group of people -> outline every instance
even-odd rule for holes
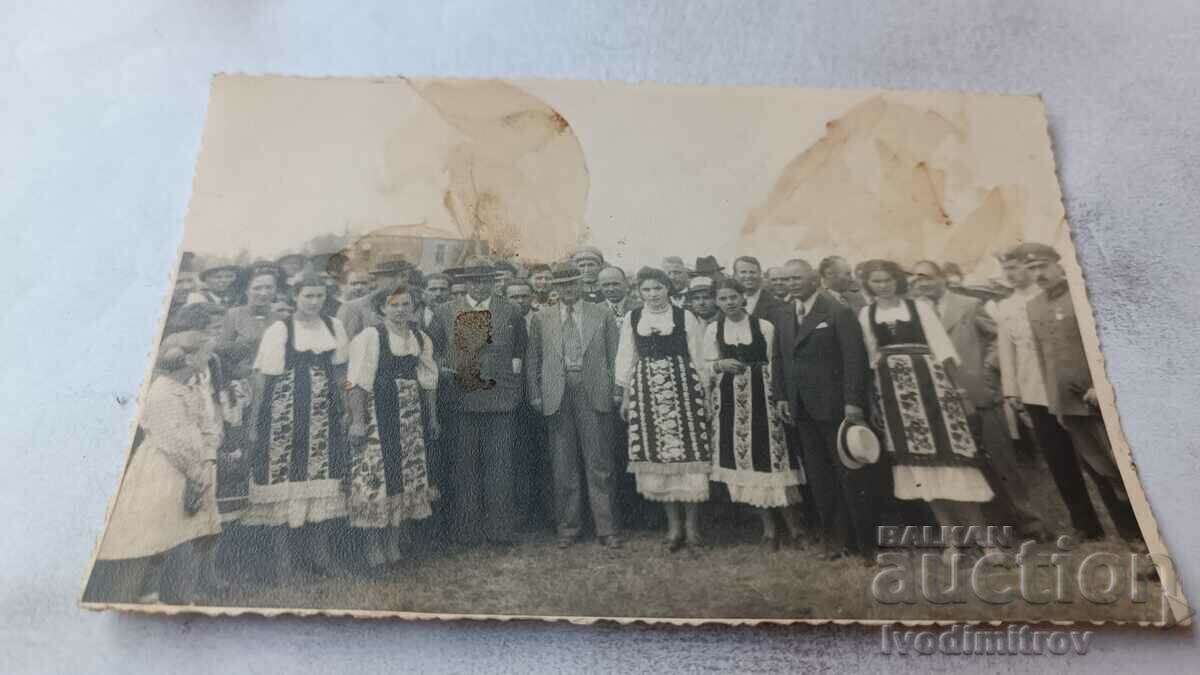
[[[737,257],[727,269],[709,255],[689,266],[677,256],[630,275],[587,246],[548,266],[478,256],[438,273],[420,270],[399,256],[383,256],[365,270],[328,256],[286,256],[278,261],[181,270],[135,446],[99,557],[146,563],[141,599],[154,602],[164,555],[192,541],[198,580],[223,585],[214,553],[229,526],[264,527],[276,578],[287,579],[298,559],[318,571],[346,572],[331,543],[350,531],[368,570],[397,562],[414,539],[507,547],[522,529],[552,528],[559,548],[574,546],[589,530],[604,547],[621,548],[623,529],[666,522],[665,549],[704,546],[704,503],[741,504],[758,511],[763,548],[777,551],[785,541],[819,543],[831,558],[859,555],[871,561],[880,524],[1015,525],[1023,535],[1044,539],[1049,533],[1021,476],[1014,440],[1028,435],[1044,458],[1078,536],[1090,540],[1106,536],[1082,475],[1089,474],[1121,538],[1141,539],[1103,424],[1066,278],[1053,247],[1027,242],[1001,255],[1005,283],[985,293],[963,285],[955,267],[924,260],[906,268],[892,261],[790,260],[766,269],[752,256]],[[877,461],[846,450],[847,432],[856,426],[871,428],[884,449]]]

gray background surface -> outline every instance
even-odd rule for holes
[[[1110,0],[893,2],[529,2],[295,3],[230,1],[220,2],[7,3],[0,17],[0,253],[6,301],[0,315],[1,453],[7,464],[0,478],[0,668],[23,671],[226,671],[723,670],[1016,670],[1196,672],[1194,632],[1103,631],[1086,657],[914,657],[888,661],[879,655],[879,629],[582,627],[531,623],[412,623],[344,620],[156,618],[86,613],[75,607],[80,582],[117,476],[186,209],[212,73],[572,78],[1042,93],[1049,111],[1061,177],[1121,413],[1147,492],[1193,602],[1200,579],[1200,535],[1194,510],[1200,466],[1196,427],[1200,380],[1196,375],[1200,231],[1196,226],[1200,2]]]

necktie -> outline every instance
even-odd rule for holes
[[[563,325],[564,331],[564,360],[566,365],[576,367],[581,365],[583,354],[581,339],[574,316],[574,305],[566,305],[566,317]]]
[[[796,318],[798,326],[803,321],[805,314],[804,302],[801,300],[796,300]]]

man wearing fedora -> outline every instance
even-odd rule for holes
[[[351,340],[366,328],[382,325],[382,318],[372,305],[371,292],[365,296],[344,302],[338,310],[337,317],[344,327],[349,340]],[[402,281],[408,281],[409,273],[415,269],[403,256],[397,255],[380,256],[371,270],[372,285],[374,289],[385,288]]]
[[[467,283],[467,296],[436,307],[431,336],[439,364],[451,378],[448,392],[457,402],[456,454],[453,461],[454,515],[454,536],[463,543],[474,544],[485,540],[502,545],[512,543],[515,529],[514,483],[514,414],[524,396],[523,366],[527,340],[526,324],[517,309],[503,298],[494,295],[496,272],[486,260],[474,259],[456,273],[456,278]]]
[[[585,493],[597,539],[608,548],[619,548],[621,544],[616,532],[614,513],[615,459],[610,443],[611,414],[621,397],[614,383],[614,368],[619,335],[613,315],[603,307],[581,299],[583,278],[574,266],[559,266],[553,270],[551,282],[560,293],[557,307],[539,312],[532,321],[528,352],[528,387],[531,405],[545,414],[550,442],[559,545],[563,549],[574,542],[582,531]]]
[[[1074,451],[1083,467],[1090,475],[1120,536],[1128,542],[1142,542],[1141,534],[1118,468],[1100,411],[1099,404],[1065,272],[1059,262],[1060,256],[1050,245],[1028,242],[1017,247],[1012,254],[1024,263],[1043,292],[1031,298],[1027,304],[1027,311],[1043,376],[1049,411],[1069,434]]]
[[[719,264],[714,256],[704,256],[696,258],[695,266],[690,273],[691,278],[702,277],[707,277],[711,281],[715,281],[723,276],[724,267]]]
[[[876,533],[869,481],[860,480],[837,458],[838,430],[844,420],[860,425],[864,424],[868,361],[860,325],[851,310],[820,291],[820,276],[806,261],[788,260],[780,274],[787,283],[791,302],[778,306],[769,318],[775,327],[772,364],[773,393],[782,419],[795,429],[812,499],[810,514],[816,517],[834,558],[854,551],[868,556],[874,549]]]

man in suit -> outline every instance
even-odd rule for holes
[[[525,401],[516,411],[515,425],[518,439],[514,449],[515,463],[515,501],[518,513],[518,520],[527,530],[536,531],[555,524],[552,484],[550,473],[546,425],[541,409],[535,405],[527,385]],[[532,320],[542,311],[534,308],[535,293],[530,283],[522,279],[514,279],[507,282],[506,299],[515,307],[522,318],[528,331],[532,329]],[[527,370],[530,363],[528,357],[526,363]]]
[[[782,301],[787,301],[788,290],[787,289],[787,284],[783,282],[783,267],[771,267],[766,269],[764,276],[767,289],[771,291],[774,296]]]
[[[597,285],[603,297],[602,306],[608,309],[613,315],[619,329],[626,315],[631,311],[641,305],[640,301],[629,293],[626,275],[619,267],[607,266],[600,270],[597,276]]]
[[[999,361],[996,345],[998,330],[996,322],[979,299],[948,291],[946,275],[934,261],[919,261],[912,270],[911,292],[914,298],[932,303],[960,359],[957,370],[958,386],[966,390],[967,416],[976,445],[986,460],[983,469],[997,494],[991,515],[1014,525],[1022,536],[1045,538],[1044,528],[1039,515],[1031,505],[1026,483],[1022,477],[1001,405]]]
[[[598,286],[598,273],[605,265],[603,254],[599,248],[592,246],[580,246],[572,253],[571,262],[578,270],[582,277],[581,297],[587,302],[598,303],[603,302],[603,295]]]
[[[690,272],[680,256],[668,256],[663,259],[661,266],[671,283],[670,294],[671,303],[676,307],[686,308],[688,286],[690,278]]]
[[[1049,411],[1067,431],[1080,462],[1090,475],[1120,536],[1127,541],[1141,544],[1142,537],[1111,448],[1099,405],[1067,280],[1056,251],[1048,245],[1030,242],[1019,246],[1016,255],[1024,262],[1043,292],[1029,300],[1027,307],[1029,319],[1043,375]],[[1103,534],[1091,533],[1095,538]]]
[[[790,260],[780,272],[786,282],[791,302],[777,307],[769,318],[775,327],[772,363],[774,394],[782,419],[795,427],[814,509],[833,557],[842,557],[853,551],[869,556],[874,550],[876,534],[870,489],[836,458],[837,432],[844,418],[854,424],[865,424],[864,410],[868,363],[860,325],[851,310],[820,291],[820,275],[804,260]]]
[[[534,263],[528,267],[528,279],[534,291],[533,307],[538,308],[549,304],[550,285],[549,287],[550,269],[549,265],[541,263]]]
[[[495,275],[493,290],[493,295],[502,300],[505,298],[508,282],[517,277],[517,269],[515,265],[507,260],[502,259],[497,261],[493,264]]]
[[[745,288],[746,310],[752,317],[760,319],[768,319],[775,309],[784,303],[769,290],[762,287],[764,281],[761,264],[758,259],[752,256],[740,256],[734,260],[732,267],[733,277]]]
[[[525,322],[513,305],[494,295],[496,271],[486,260],[473,260],[457,274],[468,286],[466,297],[438,306],[431,334],[440,364],[451,377],[449,394],[458,402],[456,455],[453,464],[453,487],[456,494],[454,525],[456,538],[465,543],[478,543],[484,539],[500,545],[512,543],[515,526],[514,499],[514,412],[524,397],[523,369],[527,338]]]
[[[552,282],[559,291],[559,305],[537,315],[532,322],[528,351],[528,386],[531,404],[545,415],[550,438],[559,548],[566,548],[576,540],[583,526],[584,496],[586,492],[596,536],[608,548],[618,548],[622,545],[616,534],[614,514],[615,459],[610,443],[611,414],[621,399],[614,382],[614,370],[619,334],[612,313],[599,305],[581,300],[583,278],[573,265],[553,269]]]
[[[662,509],[653,506],[636,492],[636,477],[628,471],[628,424],[620,415],[611,415],[611,437],[607,444],[612,450],[615,462],[616,485],[615,490],[615,510],[622,526],[627,529],[638,528],[651,529],[657,525],[657,521],[662,515]],[[612,314],[619,334],[623,324],[630,312],[642,306],[640,298],[632,291],[625,272],[620,267],[608,266],[599,271],[596,282],[605,300],[600,305]]]
[[[852,269],[846,260],[839,256],[830,256],[823,259],[819,264],[818,269],[821,279],[823,290],[840,303],[850,307],[856,316],[867,303],[861,292],[854,289],[854,278]]]

